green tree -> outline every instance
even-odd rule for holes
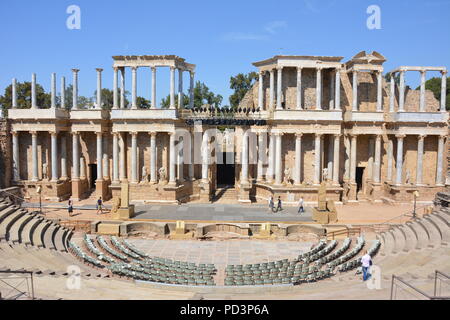
[[[435,98],[440,101],[441,95],[441,84],[442,80],[441,77],[433,77],[425,82],[425,89],[433,92]],[[447,85],[446,90],[446,110],[450,110],[450,89]],[[447,77],[447,83],[449,83],[450,81],[450,77]],[[416,89],[416,90],[420,90],[420,86],[419,85]]]
[[[230,88],[234,90],[234,92],[229,98],[230,103],[231,107],[235,108],[239,106],[239,104],[242,100],[247,92],[251,89],[255,82],[258,76],[257,72],[251,72],[247,74],[240,73],[234,77],[230,77]]]
[[[396,85],[399,85],[400,83],[400,76],[398,72],[394,77],[394,81]],[[391,75],[390,73],[386,73],[384,77],[386,81],[387,82],[389,83],[391,79]]]
[[[223,97],[219,94],[214,94],[203,82],[197,81],[194,88],[193,93],[194,99],[193,103],[194,107],[200,107],[205,104],[208,104],[215,107],[220,107],[223,100]],[[169,95],[161,100],[161,108],[169,108],[170,104],[170,95]],[[182,106],[185,108],[189,106],[189,96],[184,94],[183,93],[183,97]],[[175,95],[175,105],[178,105],[178,95]]]
[[[31,108],[31,82],[17,82],[16,86],[17,98],[17,107],[21,109]],[[40,84],[36,84],[36,102],[38,107],[43,108],[49,108],[51,104],[51,98],[50,94],[46,93],[42,86]],[[0,95],[0,103],[2,110],[6,111],[12,107],[12,85],[5,88],[4,95]]]
[[[139,96],[136,99],[136,103],[138,108],[143,109],[149,109],[151,106],[151,102],[143,97]]]

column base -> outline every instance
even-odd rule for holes
[[[84,193],[83,182],[82,180],[78,179],[74,180],[73,178],[71,182],[72,192],[72,197],[73,199],[78,201],[82,199]]]

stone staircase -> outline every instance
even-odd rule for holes
[[[214,196],[212,202],[217,203],[224,203],[226,204],[235,203],[238,198],[237,193],[235,188],[229,187],[225,187],[221,188],[217,188]]]

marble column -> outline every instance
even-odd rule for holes
[[[368,181],[372,181],[374,173],[374,157],[375,141],[369,135],[368,142],[368,162],[366,170],[367,170],[367,176],[366,180]]]
[[[341,135],[339,134],[335,134],[334,137],[334,147],[333,158],[334,156],[333,163],[333,184],[335,185],[339,185],[339,169],[340,149],[340,143]]]
[[[272,110],[273,110],[274,106],[274,71],[272,68],[270,71],[270,80],[269,97],[269,109]]]
[[[209,181],[208,176],[209,156],[209,137],[207,132],[203,132],[202,145],[202,182],[206,183]]]
[[[13,174],[13,181],[18,182],[20,179],[20,157],[19,136],[19,132],[13,131],[12,134],[12,140],[13,160],[12,164]]]
[[[447,70],[441,72],[442,77],[441,78],[441,93],[440,106],[440,110],[441,112],[445,112],[446,110],[446,94]]]
[[[72,69],[73,77],[73,81],[72,86],[73,91],[72,109],[74,110],[78,110],[78,75],[79,69]],[[78,168],[77,170],[79,170]]]
[[[103,135],[102,132],[96,132],[97,140],[97,152],[96,156],[97,164],[97,180],[95,181],[103,181],[103,170],[102,166],[103,156],[103,143],[102,139]]]
[[[51,76],[51,108],[55,109],[56,107],[56,73],[52,73]]]
[[[65,108],[66,110],[66,103],[65,105],[66,100],[66,96],[65,93],[66,93],[65,76],[61,77],[61,94],[60,98],[61,100],[60,104],[60,108],[64,110]]]
[[[36,131],[32,131],[31,133],[32,137],[32,181],[37,181],[39,180],[38,175],[38,158],[37,133]]]
[[[106,146],[109,145],[109,140],[107,136],[106,135],[104,140],[103,155],[103,164],[102,162],[103,168],[103,179],[106,180],[110,180],[109,160],[109,156],[108,155]]]
[[[157,108],[156,99],[156,68],[154,65],[152,68],[151,66],[152,76],[152,81],[151,102],[151,108]]]
[[[18,108],[17,107],[17,82],[16,78],[13,78],[12,81],[12,109]]]
[[[276,133],[275,134],[276,141],[275,162],[275,184],[277,185],[281,185],[282,181],[282,133],[278,132]]]
[[[177,161],[177,178],[179,183],[185,182],[184,181],[184,149],[185,151],[184,144],[184,137],[182,137],[182,138],[178,140],[178,144]]]
[[[425,90],[426,74],[426,70],[421,70],[423,71],[420,71],[421,76],[420,91],[420,101],[419,110],[420,112],[424,112],[426,110],[425,99]]]
[[[188,174],[190,182],[195,180],[194,163],[194,159],[195,155],[194,148],[195,144],[194,141],[194,137],[192,136],[193,137],[189,140],[189,148],[187,148],[188,151],[190,155],[190,161],[188,165]]]
[[[72,135],[72,163],[73,169],[72,180],[79,180],[80,178],[80,166],[79,145],[79,135],[77,132],[73,132]]]
[[[32,94],[31,101],[31,107],[32,109],[36,109],[37,108],[36,95],[36,74],[34,73],[32,74],[31,91],[31,96]]]
[[[170,109],[174,109],[175,107],[175,67],[170,67]]]
[[[156,160],[156,132],[150,132],[150,179],[150,183],[154,184],[157,183],[157,179]]]
[[[316,132],[315,137],[315,148],[314,169],[314,179],[313,183],[316,185],[320,185],[321,173],[321,146],[322,134]]]
[[[297,135],[296,133],[295,152],[295,163],[294,180],[294,184],[296,185],[300,185],[301,183],[301,179],[302,159],[302,133],[298,133]]]
[[[282,108],[282,97],[283,99],[282,92],[282,67],[277,67],[277,97],[276,102],[277,100],[276,108],[277,110],[281,110]]]
[[[86,164],[85,159],[82,155],[80,158],[80,179],[82,180],[86,180]]]
[[[393,166],[393,140],[388,137],[387,146],[387,175],[386,179],[388,182],[392,182]]]
[[[375,142],[375,154],[373,172],[373,182],[376,183],[380,183],[380,179],[381,159],[381,135],[376,135]]]
[[[321,102],[322,96],[322,83],[321,74],[322,68],[317,68],[316,71],[316,110],[322,110]]]
[[[405,71],[401,70],[403,71],[400,71],[400,79],[399,98],[399,112],[403,112],[404,110],[405,92],[405,81],[404,77]]]
[[[334,102],[335,96],[335,90],[334,71],[330,71],[330,77],[329,94],[329,98],[330,96],[329,103],[329,110],[333,110],[335,107],[335,100]]]
[[[390,73],[391,78],[390,79],[390,106],[389,110],[390,112],[394,112],[395,110],[395,73]]]
[[[113,173],[112,182],[115,184],[119,183],[119,133],[117,132],[113,132]]]
[[[194,108],[194,80],[195,72],[191,71],[190,72],[190,87],[189,91],[190,95],[189,102],[189,108],[192,109]]]
[[[377,103],[376,108],[377,112],[382,112],[383,110],[383,105],[382,88],[383,90],[382,81],[382,73],[381,71],[377,71],[376,73],[377,79]]]
[[[133,67],[131,68],[132,72],[132,102],[131,109],[138,109],[137,104],[137,67]]]
[[[351,151],[351,138],[347,133],[344,137],[344,147],[345,151],[344,164],[344,181],[350,181],[350,171]]]
[[[297,110],[301,110],[302,108],[302,67],[297,67],[297,83],[296,92],[297,94],[296,99],[297,97],[296,104]]]
[[[249,138],[247,133],[244,133],[243,137],[242,138],[242,149],[241,162],[242,170],[241,183],[248,183],[248,179],[249,159]]]
[[[397,141],[397,149],[396,178],[396,185],[401,185],[402,183],[402,179],[403,159],[403,140],[404,142],[405,135],[396,135]]]
[[[351,183],[355,183],[356,181],[356,176],[357,156],[357,135],[353,134],[352,136],[351,134],[351,148],[350,157],[351,155],[350,164],[350,181]]]
[[[125,67],[123,67],[120,69],[121,73],[121,79],[120,94],[120,107],[121,109],[125,109],[126,105],[125,107],[126,100],[125,102]]]
[[[137,137],[138,133],[136,132],[132,132],[131,135],[131,183],[137,183],[138,181],[138,177],[137,158]]]
[[[258,86],[258,107],[261,111],[262,110],[264,109],[263,104],[263,71],[259,71]]]
[[[444,135],[440,135],[438,141],[437,161],[436,180],[436,185],[439,186],[443,186],[444,184],[443,166],[444,150],[444,145],[446,136]]]
[[[327,165],[328,175],[327,179],[330,180],[332,180],[333,174],[333,170],[334,150],[334,140],[332,135],[328,135],[328,141]]]
[[[276,142],[274,133],[269,133],[270,141],[269,140],[268,163],[268,168],[266,177],[266,181],[270,184],[273,183],[274,179],[275,165],[275,148]]]
[[[179,79],[178,86],[178,107],[179,109],[183,108],[183,71],[182,69],[178,69],[178,81]]]
[[[173,132],[169,132],[169,138],[170,136],[169,143],[170,148],[169,173],[169,183],[172,184],[176,184],[176,169],[175,171],[176,163],[175,144],[175,133]]]
[[[358,111],[358,72],[355,70],[353,70],[352,73],[353,77],[352,86],[352,111]]]
[[[335,79],[335,110],[341,110],[341,106],[340,89],[341,85],[340,76],[340,69],[338,68],[336,68]]]
[[[126,147],[125,149],[126,143],[126,132],[123,132],[120,136],[119,144],[120,152],[120,160],[119,158],[120,164],[119,169],[120,181],[122,181],[122,182],[127,180],[126,163]]]
[[[263,132],[258,132],[258,153],[257,172],[257,181],[259,181],[260,182],[264,180],[263,166],[265,158],[266,151],[266,147],[264,141],[264,137],[265,133]]]
[[[60,138],[61,150],[61,159],[60,163],[61,167],[61,180],[66,180],[68,179],[67,168],[67,154],[66,135],[64,134],[62,134]]]
[[[97,76],[97,80],[96,105],[96,109],[102,109],[102,97],[101,93],[102,89],[102,74],[101,74],[103,70],[102,68],[96,68]]]
[[[113,67],[113,105],[113,109],[118,109],[119,105],[119,101],[118,82],[118,67]]]
[[[418,135],[417,159],[416,172],[416,185],[423,185],[423,165],[424,145],[424,140],[426,136],[424,135]]]
[[[57,132],[51,132],[51,181],[53,182],[57,182],[58,180],[58,153],[57,142],[58,144],[57,137]]]

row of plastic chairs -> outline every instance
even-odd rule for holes
[[[113,256],[123,261],[127,262],[129,261],[128,257],[123,254],[120,253],[110,247],[107,243],[105,239],[101,236],[97,236],[97,241],[103,249]]]
[[[299,255],[298,257],[298,261],[300,261],[318,252],[323,249],[326,245],[326,241],[322,240],[320,240],[318,244],[313,248],[309,251]]]
[[[346,262],[358,254],[364,246],[365,245],[365,241],[363,237],[358,237],[356,246],[349,252],[339,258],[338,259],[327,264],[327,268],[334,268]]]
[[[343,243],[341,247],[334,252],[327,256],[323,257],[316,262],[320,265],[322,265],[328,263],[336,259],[349,249],[351,242],[351,238],[346,238]]]
[[[310,263],[315,261],[325,256],[335,248],[337,244],[337,242],[336,240],[332,240],[329,244],[319,251],[303,259],[303,262],[306,263]]]
[[[348,271],[361,266],[361,256],[357,258],[347,262],[340,265],[338,271],[343,272]],[[368,254],[372,257],[377,253],[381,245],[380,241],[378,240],[374,240],[370,249],[368,250]]]
[[[104,268],[104,266],[100,260],[97,260],[84,253],[82,249],[77,246],[77,245],[70,241],[69,243],[69,247],[75,255],[77,257],[82,260],[86,263],[91,264],[95,266],[100,268]]]
[[[113,236],[111,236],[111,243],[119,250],[132,258],[137,259],[141,259],[141,256],[135,253],[126,247],[121,243],[117,237]]]
[[[148,257],[148,255],[142,252],[130,243],[125,239],[123,239],[123,243],[124,243],[126,247],[135,253],[143,258],[144,258]]]

